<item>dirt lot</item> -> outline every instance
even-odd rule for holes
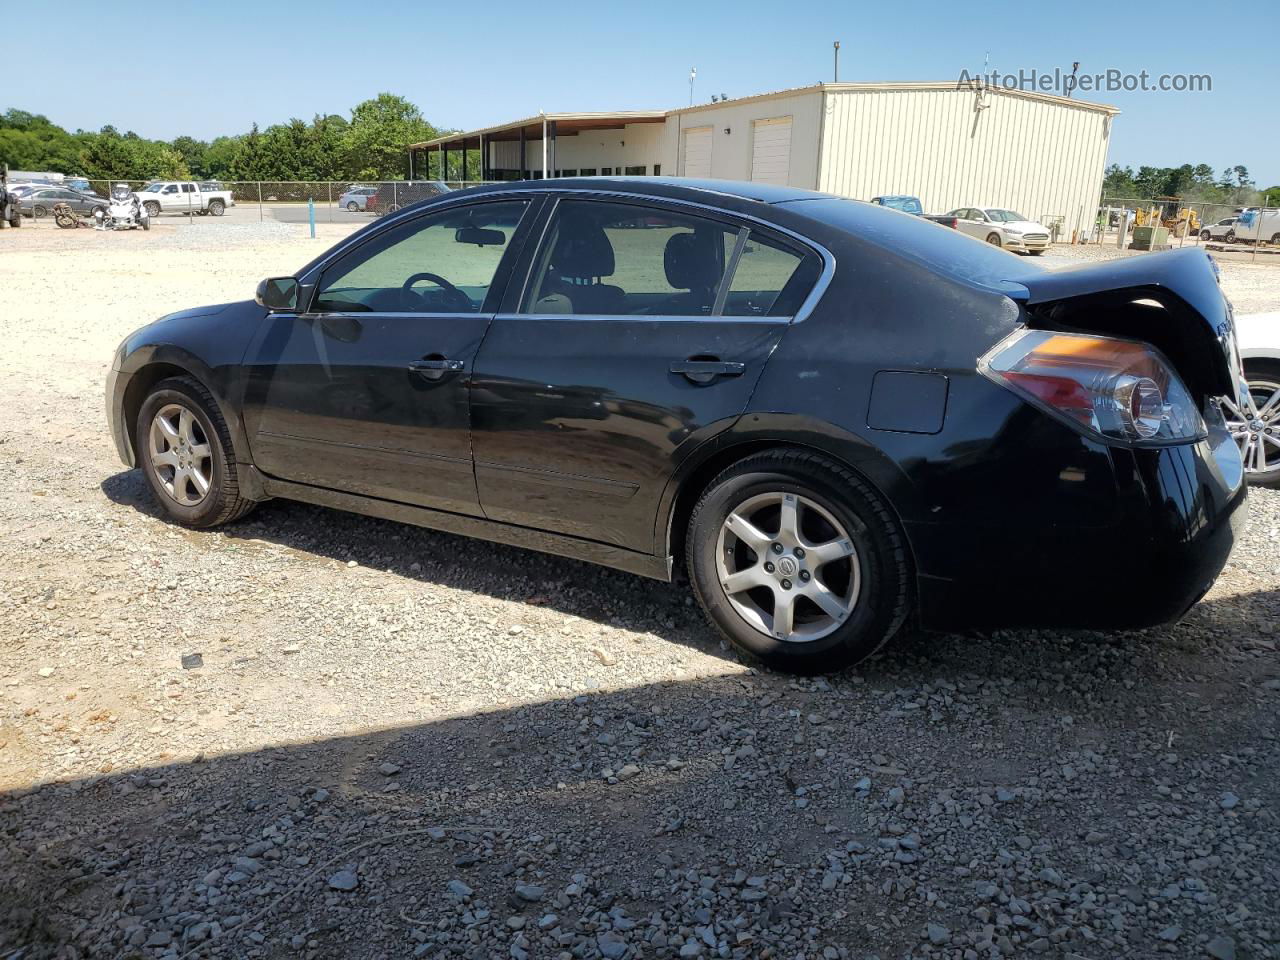
[[[260,276],[290,272],[350,228],[324,225],[316,242],[286,223],[162,222],[148,234],[63,233],[49,227],[0,232],[0,611],[0,958],[80,957],[947,958],[1280,957],[1280,636],[1280,494],[1253,495],[1250,532],[1212,593],[1177,626],[1127,635],[1013,632],[910,638],[856,673],[803,682],[750,669],[716,643],[681,589],[567,561],[301,505],[274,502],[219,533],[191,533],[160,520],[139,475],[118,463],[103,424],[102,383],[113,348],[129,330],[170,309],[250,295]],[[1242,313],[1280,305],[1280,268],[1224,263],[1224,285]]]

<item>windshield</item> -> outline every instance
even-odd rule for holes
[[[998,209],[986,209],[984,211],[991,220],[997,222],[1005,222],[1024,221],[1029,219],[1014,211],[996,208]]]
[[[153,183],[144,188],[144,192],[159,192],[163,188],[164,184],[160,183]]]

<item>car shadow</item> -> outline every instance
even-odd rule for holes
[[[340,563],[352,562],[408,579],[549,608],[599,624],[648,633],[734,663],[743,660],[717,637],[695,606],[682,574],[673,585],[572,559],[299,502],[278,499],[265,502],[246,518],[218,529],[219,534],[236,540],[267,543]],[[1196,633],[1209,630],[1218,611],[1229,610],[1231,618],[1275,616],[1275,603],[1259,593],[1200,602],[1178,625],[1138,631],[999,629],[930,633],[908,627],[878,655],[845,674],[873,684],[949,682],[962,674],[1009,676],[1028,669],[1081,670],[1103,662],[1121,663],[1136,676],[1145,672],[1152,649],[1172,644],[1194,649]],[[102,481],[101,490],[111,500],[166,524],[171,523],[154,499],[139,469],[118,472]]]
[[[1257,738],[1257,704],[1233,684],[1213,704],[1216,731],[1207,731],[1200,701],[1181,704],[1175,675],[1131,686],[1122,711],[1101,690],[1132,665],[1113,658],[1107,680],[1084,676],[1063,701],[1051,694],[1056,670],[1019,636],[1008,643],[1023,654],[1022,675],[893,686],[883,667],[862,679],[800,681],[767,673],[738,673],[631,687],[457,716],[411,716],[392,729],[242,747],[258,735],[251,709],[220,741],[191,739],[179,728],[144,738],[148,714],[124,719],[138,730],[117,731],[135,759],[123,770],[0,793],[0,943],[23,959],[97,956],[249,956],[368,957],[422,955],[506,956],[521,930],[530,956],[543,957],[585,942],[574,956],[595,956],[606,941],[619,957],[675,955],[676,940],[706,926],[717,942],[750,943],[748,955],[795,955],[800,931],[816,945],[899,957],[917,948],[926,923],[977,937],[970,919],[983,879],[1000,879],[993,851],[1036,849],[1035,863],[1108,899],[1127,889],[1161,885],[1163,863],[1183,855],[1177,831],[1148,835],[1142,861],[1128,855],[1127,816],[1152,796],[1144,766],[1105,763],[1104,729],[1124,752],[1155,718],[1174,710],[1181,754],[1222,781],[1199,784],[1211,796],[1235,784],[1216,756],[1247,744],[1275,757]],[[1266,858],[1277,853],[1277,836],[1262,816],[1233,827]],[[325,694],[295,676],[300,731]],[[1276,607],[1280,590],[1230,600],[1247,617]],[[88,721],[74,742],[89,752],[103,729]],[[1267,888],[1256,886],[1250,911],[1265,917]],[[35,749],[11,727],[9,751]],[[901,896],[907,880],[935,896]],[[1059,765],[1078,765],[1067,790]],[[92,717],[92,693],[74,708]],[[658,933],[672,949],[654,951]],[[1192,934],[1205,918],[1186,918]]]

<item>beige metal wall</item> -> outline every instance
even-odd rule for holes
[[[793,92],[750,97],[719,104],[680,109],[669,113],[664,126],[663,172],[684,176],[684,140],[680,133],[686,128],[712,125],[711,177],[718,179],[751,181],[754,121],[790,116],[792,123],[788,185],[808,189],[816,188],[818,175],[818,147],[822,121],[820,88],[812,87]]]
[[[979,97],[974,91],[943,86],[880,90],[826,84],[818,189],[867,201],[876,195],[907,194],[919,196],[927,213],[943,213],[960,206],[996,206],[1010,208],[1036,219],[1063,218],[1062,240],[1070,240],[1072,231],[1088,227],[1096,213],[1106,161],[1111,118],[1103,109],[1056,98],[1051,100],[992,90],[985,91],[985,109],[975,109]]]
[[[555,138],[555,155],[551,160],[554,169],[569,170],[613,168],[618,175],[626,166],[644,166],[651,176],[655,165],[664,163],[664,123],[635,123],[617,129],[599,130]],[[490,162],[495,168],[516,169],[519,163],[519,142],[501,141],[490,144]],[[526,169],[539,172],[542,162],[542,140],[529,139],[526,143]],[[663,173],[673,172],[663,165]]]

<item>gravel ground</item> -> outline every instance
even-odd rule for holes
[[[160,225],[149,233],[0,231],[0,281],[8,293],[0,324],[0,500],[0,958],[144,957],[941,958],[1280,957],[1280,682],[1275,621],[1280,608],[1280,494],[1252,494],[1250,529],[1212,593],[1176,627],[1119,635],[1019,631],[909,638],[855,673],[801,681],[750,669],[715,642],[682,589],[568,561],[300,505],[273,503],[219,533],[193,533],[161,521],[139,475],[117,463],[102,420],[102,383],[113,347],[130,328],[167,310],[249,294],[260,276],[291,271],[346,231],[329,227],[316,242],[284,224]],[[1223,280],[1232,297],[1275,309],[1280,271],[1229,264]]]

